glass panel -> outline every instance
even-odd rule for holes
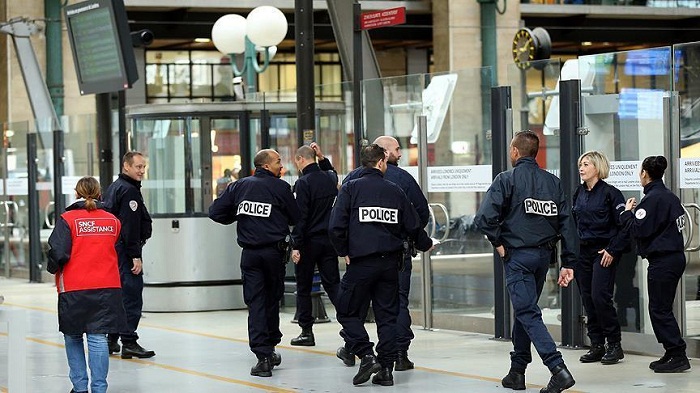
[[[669,119],[664,118],[664,100],[671,88],[671,47],[649,49],[579,57],[577,67],[583,94],[583,124],[589,131],[584,140],[583,151],[596,150],[603,152],[611,162],[611,175],[606,181],[620,189],[626,199],[633,196],[640,200],[643,196],[639,182],[637,164],[650,155],[666,155],[670,152],[668,126]],[[614,297],[622,330],[649,334],[653,333],[646,308],[641,306],[646,295],[646,261],[630,253],[622,257],[616,275],[616,289]],[[671,187],[671,179],[667,175],[666,182]],[[568,61],[561,72],[567,69]],[[626,167],[634,167],[625,171]]]
[[[196,123],[195,130],[199,130],[199,118],[173,118],[169,119],[134,119],[132,128],[135,140],[134,148],[147,156],[148,168],[142,184],[142,191],[145,202],[151,214],[161,214],[186,213],[186,193],[189,188],[186,184],[185,167],[185,137],[194,123]]]
[[[680,156],[682,161],[694,161],[700,159],[700,79],[695,71],[700,65],[700,42],[673,46],[673,53],[674,58],[673,75],[674,91],[678,92],[680,105]],[[686,337],[700,338],[700,310],[697,306],[700,295],[700,254],[697,250],[686,253],[687,264],[684,281]],[[692,181],[692,175],[685,177],[681,166],[681,201],[685,204],[700,204],[700,183]],[[700,244],[700,232],[698,224],[700,220],[700,211],[689,207],[694,227],[694,237],[688,247],[697,248]],[[686,184],[684,178],[691,180]]]
[[[191,93],[190,88],[190,65],[181,65],[178,64],[174,65],[169,65],[168,70],[168,78],[170,84],[169,95],[177,97],[189,97]]]
[[[212,160],[212,183],[215,189],[213,190],[212,195],[217,196],[224,190],[229,183],[238,179],[239,172],[241,168],[240,131],[240,120],[236,118],[228,119],[211,119],[210,124]]]

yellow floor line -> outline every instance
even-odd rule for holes
[[[140,326],[169,331],[234,342],[245,343],[247,344],[249,340],[239,339],[200,332],[145,323]],[[416,367],[417,370],[433,373],[483,381],[500,383],[500,379],[443,370],[424,367]],[[157,364],[141,360],[130,360],[137,361],[143,364],[155,366],[205,377],[219,380],[236,381],[240,380],[230,379],[209,374],[183,369],[176,367]],[[335,357],[335,353],[292,346],[278,345],[277,348],[295,351]],[[55,311],[43,308],[18,305],[9,303],[5,303],[5,305],[41,311],[56,313]],[[28,338],[30,340],[56,346],[63,347],[63,345],[59,345],[51,342],[42,342],[43,340]],[[249,386],[256,387],[265,385],[252,384],[245,381],[239,381]],[[528,387],[537,388],[545,387],[542,385],[527,384]],[[575,390],[567,390],[567,392],[574,393],[583,393]],[[281,392],[287,392],[291,390],[274,390]]]

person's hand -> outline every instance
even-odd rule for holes
[[[350,264],[350,260],[349,256],[345,256],[342,258],[344,258],[346,265],[349,265]]]
[[[572,281],[574,277],[574,273],[573,269],[567,268],[561,268],[560,273],[560,275],[558,281],[558,285],[561,287],[568,287],[568,284]]]
[[[132,259],[133,265],[131,272],[135,275],[137,275],[141,273],[142,271],[142,264],[143,266],[142,259],[140,258],[134,258]]]
[[[503,245],[496,247],[496,250],[501,258],[503,258],[505,255],[505,249]]]
[[[310,146],[314,151],[316,155],[316,156],[319,160],[323,160],[324,158],[324,156],[319,145],[315,142],[311,142]]]
[[[631,210],[636,207],[636,199],[635,197],[631,197],[626,201],[625,210],[627,211]]]
[[[613,257],[604,249],[597,252],[602,255],[601,264],[601,266],[606,267],[607,267],[611,265],[613,261]]]
[[[300,254],[299,250],[292,250],[291,257],[294,264],[298,264],[300,260]]]

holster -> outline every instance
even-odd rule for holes
[[[283,258],[284,264],[286,264],[291,260],[292,248],[291,240],[289,235],[284,238],[284,239],[279,241],[278,246],[279,250],[284,252],[284,256]]]

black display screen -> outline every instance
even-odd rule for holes
[[[66,19],[70,41],[77,73],[80,91],[82,95],[117,91],[129,88],[138,78],[134,56],[124,6],[122,0],[92,0],[79,3],[66,7]]]

